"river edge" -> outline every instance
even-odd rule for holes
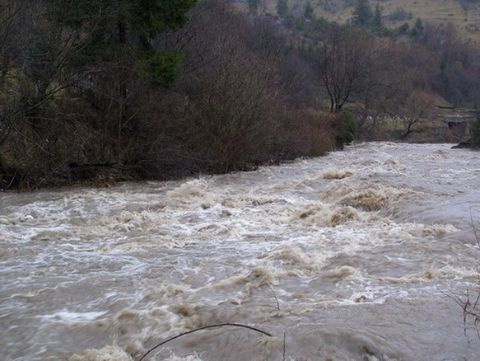
[[[96,188],[100,189],[104,188],[108,188],[127,183],[136,183],[140,184],[148,182],[166,182],[193,179],[198,177],[222,175],[227,174],[234,174],[240,172],[253,172],[262,167],[279,166],[302,160],[321,158],[333,152],[341,152],[345,149],[336,149],[319,156],[303,156],[292,159],[269,161],[264,163],[253,165],[247,168],[218,173],[205,173],[199,172],[181,176],[172,176],[165,178],[152,178],[148,179],[140,177],[129,177],[121,176],[116,178],[116,172],[107,173],[94,178],[81,181],[74,181],[70,184],[60,185],[47,185],[37,188],[15,188],[11,187],[13,180],[5,173],[0,173],[0,193],[8,193],[12,192],[21,193],[29,193],[45,191],[54,191],[73,190],[77,188]],[[463,143],[419,142],[408,142],[384,140],[374,141],[359,141],[344,147],[347,148],[364,144],[371,144],[389,142],[399,144],[451,144],[453,149],[465,149],[480,152],[480,148],[472,146],[470,143]],[[2,177],[7,180],[2,182]]]

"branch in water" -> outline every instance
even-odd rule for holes
[[[213,328],[226,327],[226,326],[233,327],[245,328],[256,332],[261,333],[267,336],[272,337],[272,335],[267,332],[254,327],[242,324],[232,323],[225,323],[221,324],[216,324],[205,326],[192,330],[188,331],[172,337],[158,344],[147,351],[139,360],[140,361],[144,360],[149,354],[158,348],[167,343],[183,336],[191,334],[195,332],[207,329]]]

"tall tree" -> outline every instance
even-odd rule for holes
[[[248,8],[249,13],[252,14],[257,14],[259,5],[259,0],[247,0]]]
[[[288,8],[288,1],[286,0],[277,0],[276,11],[277,9],[277,15],[281,18],[283,19],[287,17],[289,9]]]
[[[382,18],[382,12],[383,12],[382,8],[378,3],[375,7],[375,10],[373,20],[373,24],[372,24],[374,28],[375,29],[377,30],[382,28],[383,27]]]
[[[90,35],[87,45],[83,52],[85,62],[94,60],[115,61],[122,58],[141,63],[141,68],[150,71],[150,75],[166,85],[171,82],[172,67],[177,63],[176,55],[157,51],[153,45],[155,38],[162,32],[179,29],[187,20],[187,12],[197,0],[81,0],[77,1],[63,0],[46,0],[52,10],[53,18],[59,25],[71,28],[89,30],[85,32]]]
[[[414,26],[411,31],[411,36],[414,37],[419,36],[423,33],[424,29],[424,25],[422,20],[419,18],[417,18],[415,22]]]
[[[117,163],[123,163],[122,156],[124,152],[123,140],[130,128],[134,127],[135,111],[132,106],[136,99],[136,92],[141,79],[146,80],[158,86],[165,87],[171,86],[178,76],[178,66],[182,55],[161,48],[156,40],[160,34],[170,30],[178,30],[188,19],[187,13],[197,0],[44,0],[49,8],[50,20],[59,28],[74,29],[84,44],[70,60],[68,65],[72,73],[84,74],[77,76],[85,93],[90,93],[89,101],[104,114],[102,128],[106,139],[108,134],[115,134],[115,140],[108,140],[117,144]]]
[[[372,20],[373,16],[369,1],[370,0],[358,0],[354,9],[352,21],[354,25],[356,25],[364,27],[370,26],[372,24]]]
[[[368,62],[372,52],[372,39],[363,31],[356,29],[336,27],[328,30],[325,37],[318,46],[316,56],[320,78],[328,96],[331,112],[340,112],[347,101],[349,101],[353,94],[360,89],[368,67]]]
[[[314,15],[314,10],[312,6],[310,1],[308,0],[307,0],[305,4],[304,11],[304,17],[307,19],[313,19]]]

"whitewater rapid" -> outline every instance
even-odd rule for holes
[[[2,360],[133,361],[160,341],[185,331],[217,323],[243,323],[272,333],[270,338],[248,330],[227,327],[202,331],[174,340],[150,355],[147,360],[282,360],[284,333],[286,360],[374,361],[389,360],[480,360],[480,340],[469,322],[464,330],[462,310],[451,298],[480,291],[480,254],[472,229],[472,221],[480,227],[480,153],[443,144],[412,145],[382,142],[356,145],[324,157],[265,167],[252,171],[166,182],[127,183],[104,189],[78,188],[28,193],[0,193],[0,352]]]

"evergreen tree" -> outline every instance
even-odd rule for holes
[[[250,14],[257,14],[258,10],[259,0],[247,0],[248,8]]]
[[[369,1],[367,0],[358,0],[353,13],[352,23],[359,26],[366,27],[371,25],[372,23],[372,18],[373,16]]]
[[[373,19],[373,27],[376,29],[380,29],[383,27],[382,20],[382,9],[378,3],[375,8],[375,11]]]
[[[67,0],[46,0],[51,9],[52,20],[63,26],[82,31],[89,36],[87,43],[75,60],[77,66],[83,64],[91,64],[98,61],[119,63],[135,67],[142,73],[164,86],[168,86],[176,79],[176,67],[180,59],[179,54],[170,54],[153,46],[154,39],[160,34],[168,30],[178,30],[187,20],[187,13],[197,0],[79,0],[75,1]]]
[[[419,35],[423,33],[424,28],[423,21],[419,18],[418,17],[414,25],[414,26],[411,31],[411,36],[414,37]]]
[[[401,35],[405,35],[409,32],[410,28],[409,24],[406,21],[405,23],[401,25],[398,29],[398,33]]]
[[[277,10],[277,14],[280,18],[285,19],[288,15],[288,1],[286,0],[277,0],[277,4],[276,8]]]
[[[309,0],[307,0],[305,4],[304,11],[304,17],[307,19],[313,19],[314,17],[314,10]]]
[[[471,138],[472,146],[476,148],[480,148],[480,117],[479,117],[472,123],[471,128]]]

